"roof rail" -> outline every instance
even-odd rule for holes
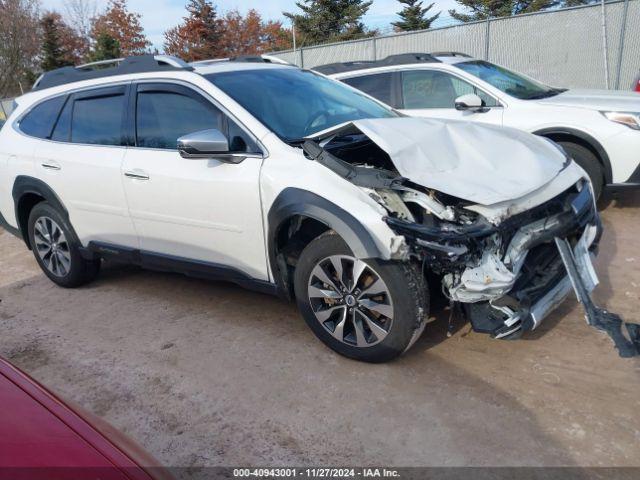
[[[273,55],[242,55],[228,58],[214,59],[210,59],[192,62],[189,64],[192,66],[205,66],[212,65],[217,63],[226,62],[258,63],[269,63],[287,65],[294,65]]]
[[[76,68],[84,70],[93,70],[97,69],[111,65],[118,66],[125,58],[118,58],[116,59],[112,59],[100,61],[93,62],[80,65],[75,67]]]
[[[378,67],[413,64],[418,63],[440,63],[440,61],[431,54],[423,53],[407,53],[403,54],[391,55],[381,60],[375,61],[359,61],[336,63],[313,67],[313,70],[328,75]]]
[[[467,54],[459,52],[451,51],[443,51],[441,52],[437,52],[431,53],[432,56],[437,57],[456,57],[473,58],[473,57]]]
[[[75,67],[65,67],[45,73],[39,77],[32,89],[36,91],[76,82],[120,75],[150,72],[161,72],[181,70],[192,72],[193,68],[177,57],[161,55],[143,55],[132,57],[96,62]],[[100,68],[114,63],[114,67]]]

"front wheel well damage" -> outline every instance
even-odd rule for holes
[[[46,201],[44,197],[35,193],[26,193],[21,196],[16,206],[16,219],[18,223],[19,229],[22,233],[23,238],[29,249],[31,248],[28,232],[28,221],[31,212],[36,205],[42,202]]]
[[[348,212],[323,197],[309,191],[293,188],[287,188],[280,193],[273,203],[267,216],[269,226],[267,240],[268,255],[273,279],[281,296],[288,299],[293,299],[291,267],[295,267],[295,260],[302,250],[312,240],[323,233],[331,231],[340,236],[358,258],[378,258],[383,256],[372,235],[358,219]]]
[[[276,265],[274,275],[276,278],[276,282],[284,295],[289,299],[293,299],[295,297],[293,285],[293,277],[297,263],[304,248],[316,238],[329,232],[335,234],[328,225],[316,219],[302,215],[293,215],[283,222],[279,227],[275,235],[275,240],[273,256],[275,257]]]

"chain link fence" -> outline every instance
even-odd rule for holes
[[[474,57],[488,60],[526,74],[551,85],[574,88],[605,88],[629,90],[640,69],[640,0],[620,0],[606,3],[604,7],[600,4],[494,19],[427,30],[303,48],[293,51],[277,52],[273,54],[289,62],[307,68],[329,63],[362,60],[378,60],[394,53],[453,51],[466,53]]]

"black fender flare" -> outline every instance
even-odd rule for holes
[[[343,209],[317,194],[297,188],[285,188],[277,197],[271,206],[267,215],[268,223],[268,230],[267,239],[269,260],[274,279],[281,290],[286,290],[286,282],[279,267],[277,256],[277,239],[283,225],[291,218],[295,216],[301,216],[313,219],[320,222],[336,232],[349,246],[357,258],[379,258],[383,256],[372,235],[362,224],[358,219]]]
[[[612,169],[609,157],[606,151],[599,141],[590,135],[580,130],[568,127],[551,127],[532,132],[533,134],[545,137],[556,134],[557,135],[565,135],[575,137],[591,146],[597,153],[602,162],[605,184],[610,184],[613,180]]]
[[[14,203],[15,215],[19,230],[23,239],[28,247],[31,248],[30,245],[28,232],[20,222],[20,215],[19,208],[20,200],[27,194],[34,194],[41,197],[55,208],[64,218],[71,229],[74,236],[74,240],[79,241],[70,223],[68,211],[59,197],[48,184],[36,178],[22,175],[17,177],[14,183],[12,191],[12,195]]]

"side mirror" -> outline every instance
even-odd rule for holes
[[[233,163],[239,163],[246,159],[249,154],[241,153],[234,153],[230,151],[229,142],[225,135],[217,129],[210,129],[197,132],[178,138],[178,150],[182,158],[189,159],[216,159],[224,162]]]
[[[485,104],[479,96],[475,94],[467,94],[459,97],[455,99],[454,105],[456,110],[463,111],[481,112],[485,108]]]

